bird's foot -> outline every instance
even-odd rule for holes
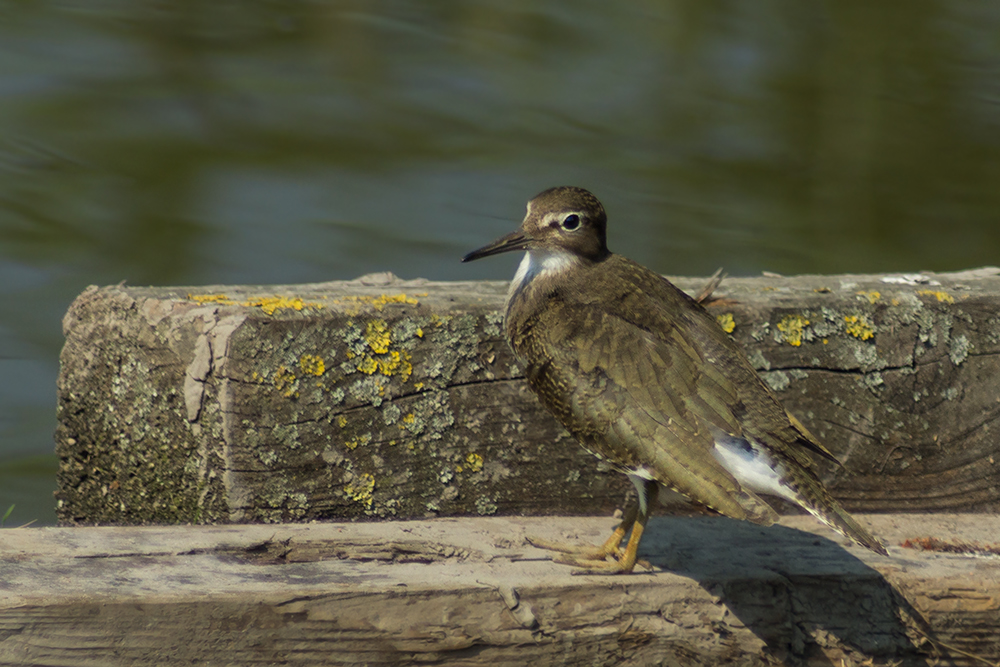
[[[561,553],[579,560],[588,561],[604,561],[607,557],[620,558],[623,554],[623,550],[618,547],[608,548],[606,544],[601,546],[589,545],[582,545],[560,542],[555,542],[532,536],[525,536],[528,543],[538,548]],[[557,559],[563,557],[557,555]]]
[[[558,542],[554,542],[529,536],[525,538],[531,545],[541,549],[558,552],[552,559],[553,562],[572,566],[582,570],[572,574],[609,574],[630,573],[636,564],[650,572],[653,568],[647,560],[636,560],[633,565],[628,565],[626,551],[617,546],[611,547],[606,544],[601,546],[587,545],[580,545]]]

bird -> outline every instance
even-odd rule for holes
[[[594,572],[630,573],[638,563],[638,547],[661,486],[667,487],[720,514],[760,525],[772,525],[780,517],[760,495],[774,496],[792,502],[858,544],[878,554],[887,555],[886,547],[834,499],[815,472],[813,456],[841,464],[782,404],[752,367],[744,351],[699,303],[656,272],[607,249],[607,213],[597,197],[581,187],[563,186],[547,189],[531,199],[519,229],[463,256],[463,263],[511,251],[525,252],[510,285],[504,308],[504,336],[524,368],[527,384],[540,401],[585,449],[629,477],[638,494],[607,541],[596,547],[576,547],[534,539],[533,545],[561,552],[554,560]]]

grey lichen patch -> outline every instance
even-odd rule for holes
[[[816,319],[812,326],[813,331],[816,337],[822,339],[827,339],[838,333],[841,329],[841,325],[843,318],[838,312],[831,308],[825,306],[820,309],[821,317]]]
[[[1000,316],[987,318],[986,325],[986,338],[989,343],[995,345],[1000,343]]]
[[[415,412],[409,412],[404,415],[400,421],[400,426],[402,429],[415,436],[419,436],[424,432],[426,424],[423,418],[418,416]]]
[[[770,322],[764,321],[759,325],[752,328],[750,332],[751,337],[758,343],[762,342],[766,339],[770,332]]]
[[[918,326],[918,342],[930,347],[937,346],[937,336],[936,319],[933,311],[922,309],[914,314],[913,320]]]
[[[275,440],[282,445],[290,449],[298,449],[300,446],[300,433],[297,425],[293,423],[291,424],[281,424],[277,425],[272,428],[272,435]]]
[[[411,318],[407,317],[399,320],[394,323],[391,329],[392,339],[398,342],[398,346],[403,349],[411,350],[425,337],[425,331],[431,326],[431,321],[429,317],[417,318]]]
[[[968,357],[969,351],[972,345],[964,334],[961,334],[952,338],[949,345],[949,358],[955,366],[959,366]]]
[[[863,370],[878,368],[878,358],[876,348],[872,345],[867,344],[860,342],[854,342],[852,346],[853,355]]]
[[[336,387],[329,391],[329,401],[334,405],[339,405],[343,403],[345,396],[344,390],[340,387]]]
[[[788,388],[790,384],[790,379],[787,373],[783,371],[768,371],[760,374],[762,378],[771,388],[774,392],[781,392]]]
[[[947,344],[950,342],[952,329],[954,325],[954,317],[949,313],[945,312],[940,314],[938,320],[942,334],[941,336],[943,344]]]
[[[480,496],[475,503],[476,511],[483,516],[495,514],[498,510],[498,506],[494,500],[487,496]]]
[[[396,403],[389,403],[383,408],[382,413],[383,420],[386,425],[390,426],[396,423],[401,415],[401,410]]]
[[[432,392],[423,404],[424,408],[429,410],[429,423],[432,430],[432,438],[436,439],[441,438],[443,433],[455,423],[454,415],[451,409],[449,398],[447,392]]]
[[[951,401],[958,397],[961,393],[959,389],[955,387],[948,387],[941,392],[940,396],[946,400]]]
[[[877,371],[873,372],[865,373],[858,378],[859,385],[868,389],[873,390],[884,385],[884,379],[881,373]]]
[[[364,335],[365,331],[359,324],[351,320],[346,322],[341,330],[342,337],[351,358],[364,355],[368,348],[368,344]]]
[[[808,378],[808,373],[801,369],[795,368],[788,371],[788,372],[792,379],[800,380]]]
[[[484,318],[485,322],[483,329],[483,333],[487,336],[500,338],[502,336],[503,316],[503,312],[498,310],[486,314]]]
[[[338,466],[344,461],[344,455],[336,449],[331,447],[324,450],[321,455],[322,460],[329,465]]]
[[[440,440],[444,434],[455,422],[455,418],[451,408],[448,392],[444,391],[429,391],[420,394],[419,399],[414,402],[410,411],[403,415],[399,422],[401,428],[413,435],[422,437],[431,440]]]
[[[770,362],[767,360],[759,349],[755,349],[750,354],[748,358],[754,369],[760,371],[769,371],[771,367]]]
[[[369,403],[375,407],[380,406],[384,400],[385,390],[388,380],[382,376],[371,375],[362,377],[350,384],[348,388],[348,392],[352,398],[361,403]]]
[[[271,449],[261,449],[256,452],[258,460],[266,467],[271,467],[279,458],[276,452]]]
[[[457,371],[463,366],[473,373],[481,367],[477,359],[478,345],[480,338],[477,328],[479,318],[470,314],[459,315],[440,318],[439,326],[435,330],[435,341],[446,354],[439,354],[428,367],[427,376],[439,380],[438,386],[442,387],[452,382]]]

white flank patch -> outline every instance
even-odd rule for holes
[[[781,481],[781,475],[772,459],[756,444],[748,451],[745,440],[732,438],[717,438],[712,453],[722,466],[742,485],[755,492],[781,497],[796,503],[796,493]]]
[[[510,289],[512,294],[522,289],[536,278],[548,274],[558,273],[571,267],[577,260],[573,254],[564,250],[533,249],[526,252],[513,278]]]
[[[645,490],[645,480],[655,480],[650,470],[646,468],[638,468],[627,473],[628,477],[633,484],[636,490],[641,513],[646,514],[648,506],[648,500]]]

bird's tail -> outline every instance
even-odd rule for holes
[[[819,502],[811,501],[807,498],[803,498],[800,502],[804,508],[821,521],[858,544],[878,554],[888,555],[885,546],[868,529],[863,526],[852,516],[821,486],[817,485],[819,492]]]

